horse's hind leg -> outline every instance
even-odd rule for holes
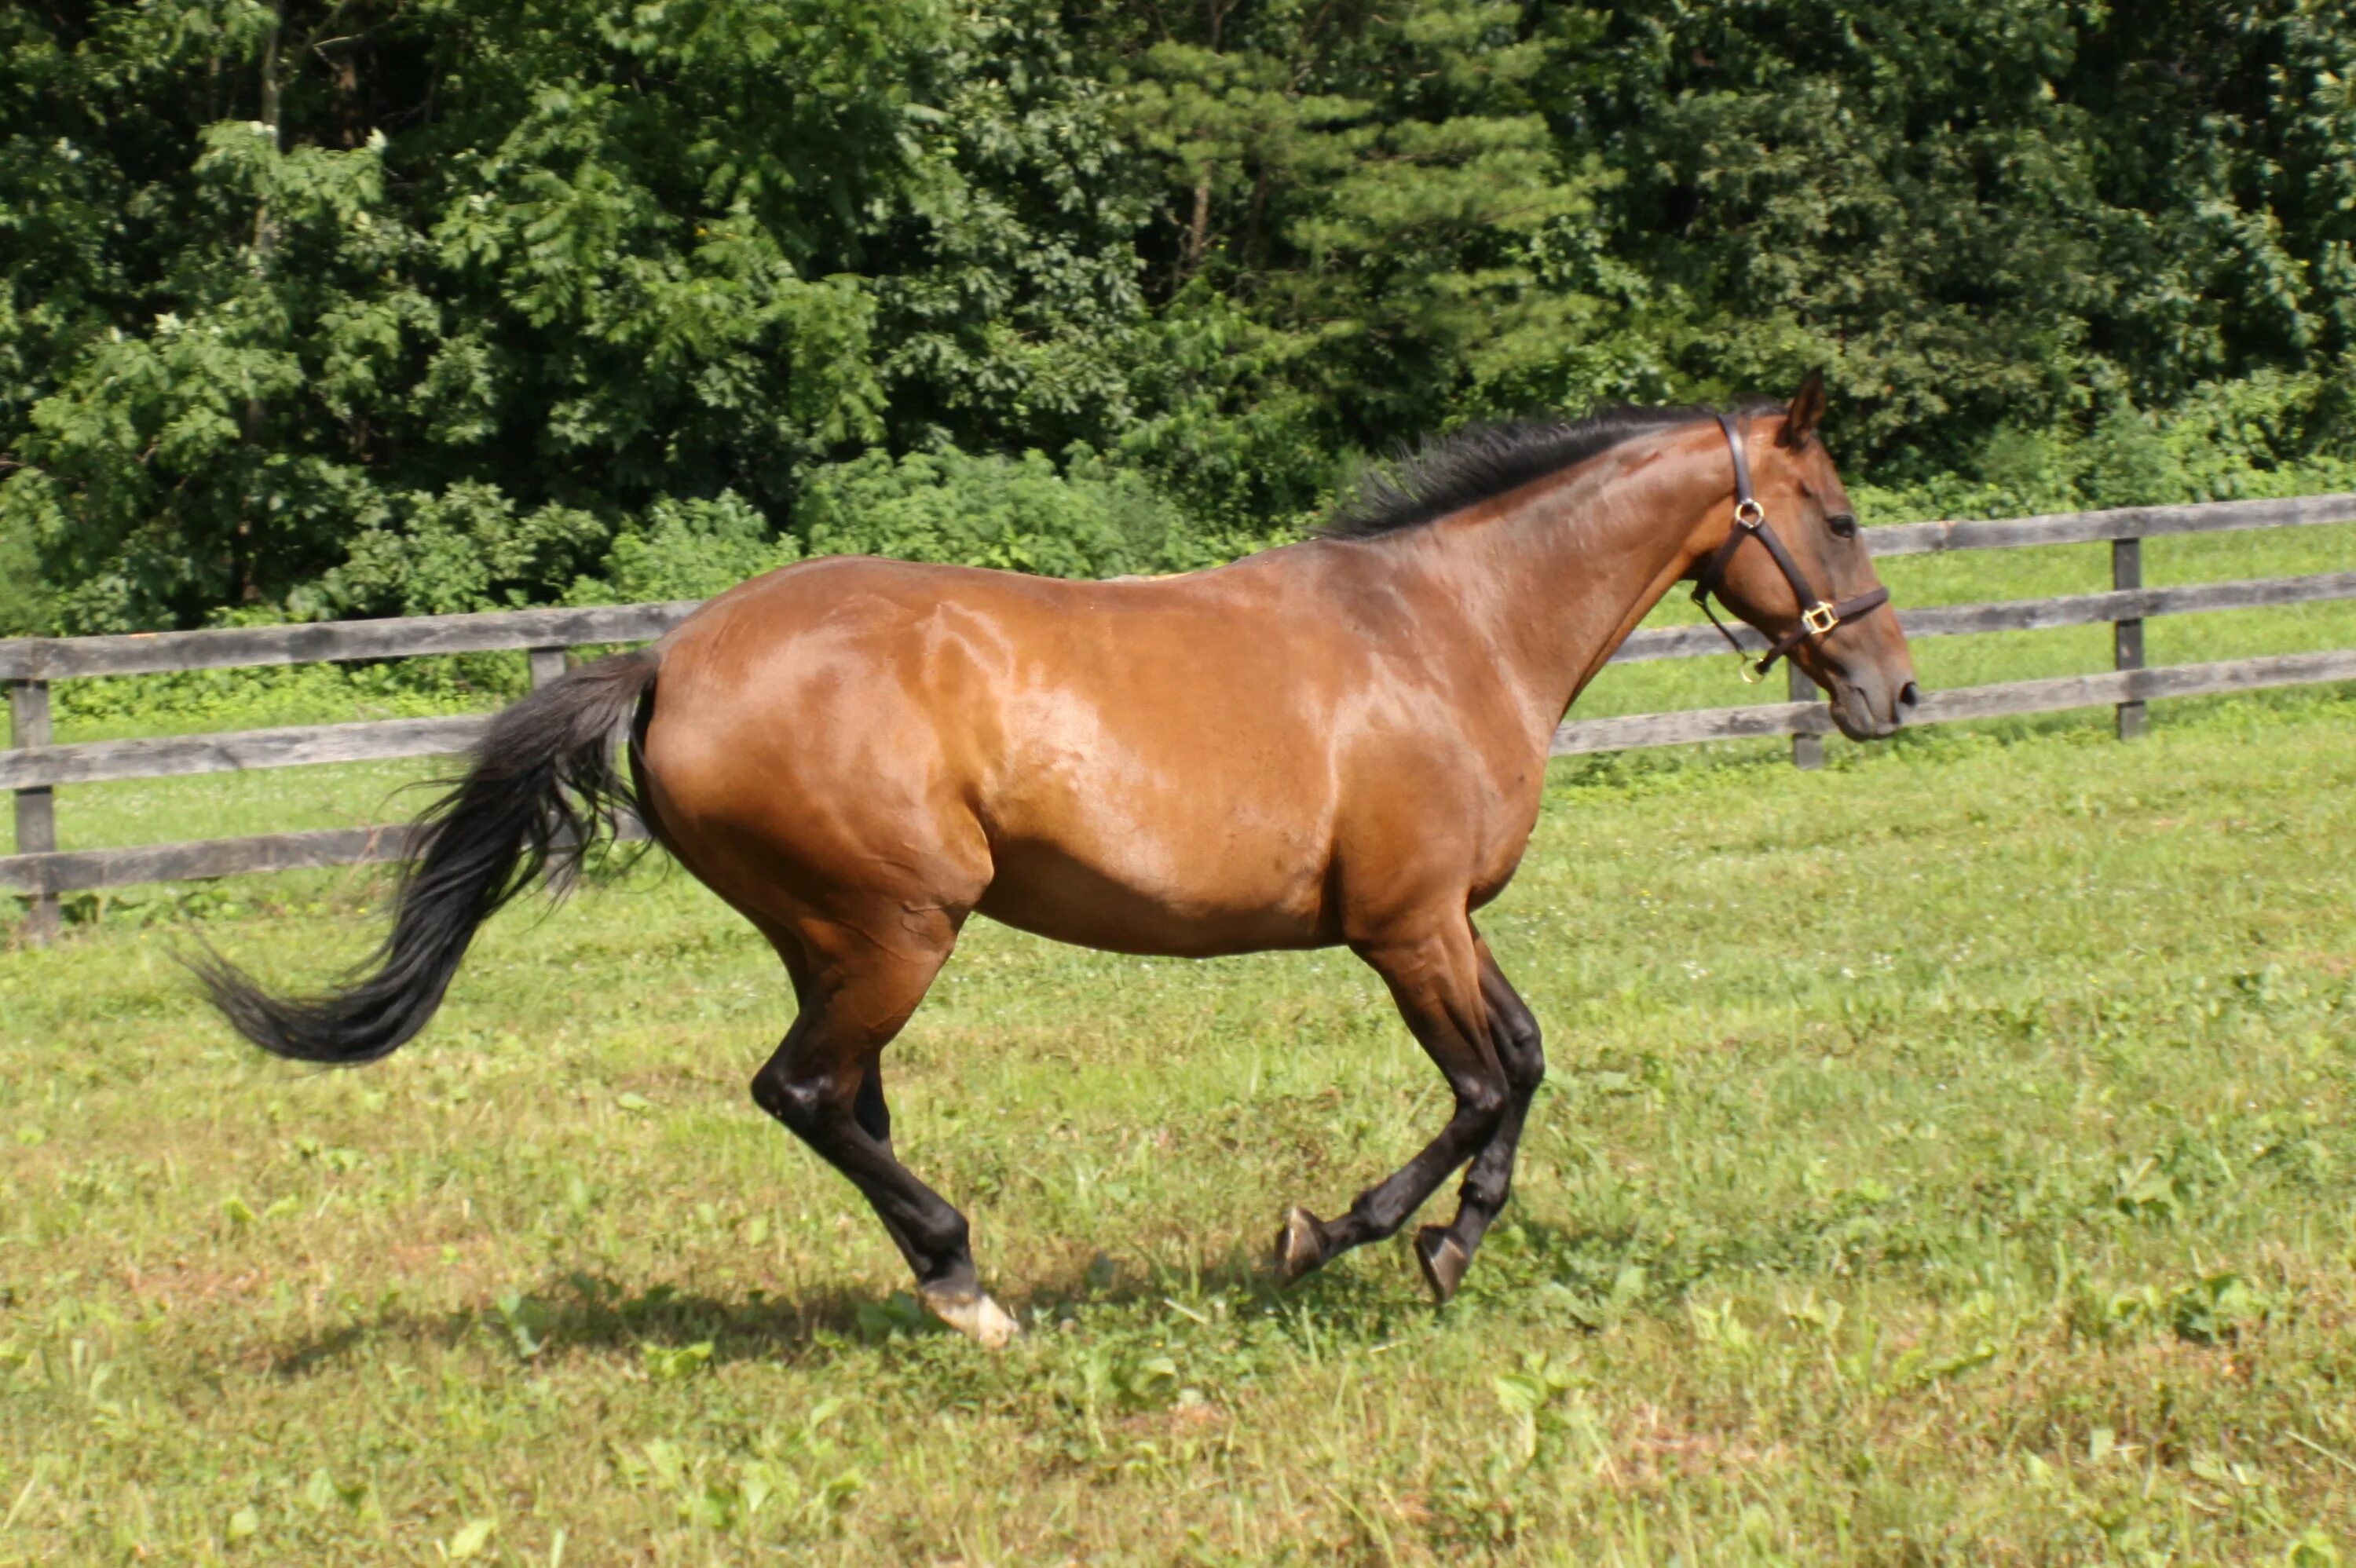
[[[887,1153],[892,1150],[891,1118],[882,1078],[882,1045],[873,1050],[863,1066],[853,1104],[853,1118]],[[798,1012],[809,1007],[812,992],[814,963],[798,938],[789,929],[762,922],[762,928],[787,965],[796,994]],[[923,1258],[898,1227],[886,1217],[883,1221],[889,1235],[913,1270],[922,1272]]]
[[[1510,1089],[1506,1108],[1489,1141],[1473,1158],[1461,1190],[1459,1211],[1448,1226],[1425,1226],[1415,1238],[1416,1255],[1435,1298],[1443,1303],[1454,1294],[1486,1230],[1508,1200],[1519,1137],[1533,1097],[1546,1072],[1541,1036],[1534,1015],[1504,975],[1484,941],[1479,944],[1482,994],[1488,1018],[1491,1041]]]
[[[844,925],[802,931],[809,977],[796,972],[802,1009],[777,1051],[753,1081],[753,1098],[862,1189],[912,1267],[924,1305],[946,1322],[991,1348],[1001,1345],[1016,1332],[1015,1321],[981,1290],[971,1256],[966,1219],[898,1161],[892,1149],[881,1088],[879,1054],[916,1008],[955,941],[956,924],[945,912],[932,912],[920,936],[906,911],[894,910],[890,919],[902,941],[888,949]]]
[[[853,1115],[858,1124],[888,1154],[892,1153],[891,1118],[883,1083],[882,1054],[880,1048],[869,1055],[853,1104]],[[879,1216],[892,1240],[910,1266],[921,1278],[926,1260],[903,1232],[879,1211]]]
[[[1347,1213],[1325,1222],[1300,1208],[1292,1210],[1279,1238],[1277,1265],[1284,1278],[1297,1278],[1351,1248],[1392,1235],[1451,1173],[1490,1143],[1508,1109],[1507,1080],[1491,1042],[1475,937],[1459,911],[1452,922],[1412,937],[1353,944],[1363,958],[1385,979],[1409,1029],[1447,1079],[1456,1102],[1448,1124],[1404,1168],[1358,1196]]]

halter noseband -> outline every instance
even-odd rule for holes
[[[1826,637],[1840,624],[1887,603],[1890,596],[1886,586],[1837,603],[1819,596],[1795,560],[1767,522],[1762,507],[1754,496],[1740,427],[1734,417],[1721,412],[1716,416],[1729,442],[1736,479],[1734,526],[1727,539],[1697,574],[1693,598],[1736,652],[1738,665],[1747,683],[1762,677],[1775,663],[1811,637]],[[1710,606],[1708,595],[1720,590],[1723,573],[1744,540],[1755,537],[1766,547],[1804,607],[1795,624],[1773,643],[1766,655],[1751,664],[1740,643]]]

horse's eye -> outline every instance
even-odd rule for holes
[[[1845,539],[1854,538],[1858,532],[1858,520],[1854,514],[1846,512],[1830,516],[1827,520],[1832,531],[1838,537]]]

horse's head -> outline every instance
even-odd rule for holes
[[[1753,667],[1762,673],[1777,656],[1787,656],[1830,695],[1833,720],[1854,741],[1884,737],[1900,729],[1919,696],[1909,646],[1872,564],[1842,480],[1816,432],[1826,406],[1822,372],[1814,372],[1782,411],[1726,420],[1736,505],[1731,529],[1715,509],[1697,549],[1697,598],[1711,592],[1771,640],[1772,652]]]

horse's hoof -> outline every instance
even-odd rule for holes
[[[1454,1294],[1469,1267],[1470,1257],[1459,1241],[1444,1227],[1428,1225],[1419,1231],[1412,1248],[1436,1305],[1445,1305]]]
[[[1020,1333],[1020,1325],[986,1293],[976,1290],[968,1295],[923,1293],[921,1298],[926,1307],[948,1327],[969,1337],[988,1350],[1000,1350]]]
[[[1287,1215],[1276,1243],[1272,1267],[1281,1283],[1290,1284],[1320,1267],[1325,1260],[1320,1235],[1321,1222],[1305,1209],[1295,1205]]]

